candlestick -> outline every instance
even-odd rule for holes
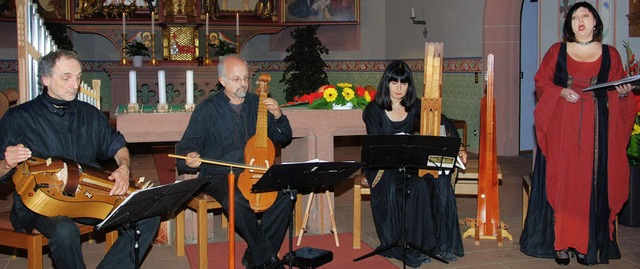
[[[205,31],[207,39],[206,45],[207,44],[208,44],[209,28],[209,13],[206,13],[206,23],[205,30],[207,31]]]
[[[212,63],[210,59],[209,52],[209,47],[210,39],[208,33],[206,37],[205,48],[205,58],[204,65],[210,66]]]
[[[193,70],[187,70],[186,73],[186,104],[193,104],[194,102],[193,98],[194,93],[193,84]]]
[[[154,66],[158,64],[155,58],[155,42],[156,34],[154,33],[152,34],[151,35],[151,64]]]
[[[126,65],[127,64],[126,53],[126,33],[122,33],[122,46],[121,59],[121,63],[122,65]]]
[[[126,32],[126,13],[123,12],[122,15],[122,34],[125,34]]]
[[[239,24],[239,15],[240,14],[236,13],[236,36],[239,36],[240,35]]]
[[[155,22],[154,13],[152,10],[151,15],[151,34],[155,34]]]

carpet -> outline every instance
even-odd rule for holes
[[[176,178],[176,159],[168,156],[168,154],[173,154],[174,152],[173,147],[158,147],[153,149],[153,158],[159,181],[161,185],[168,184],[175,182]]]
[[[333,234],[317,235],[307,235],[303,236],[300,246],[296,246],[297,237],[294,238],[294,244],[293,249],[294,251],[305,246],[330,251],[333,253],[333,260],[319,268],[335,269],[344,268],[374,268],[378,269],[391,268],[397,268],[384,257],[377,255],[354,263],[352,260],[373,251],[370,247],[364,243],[361,244],[361,249],[352,249],[352,233],[341,233],[338,234],[340,246],[336,247]],[[224,269],[228,268],[228,242],[220,243],[208,243],[208,264],[210,269]],[[198,252],[196,243],[184,246],[192,269],[198,268]],[[243,255],[246,248],[246,243],[242,241],[237,241],[235,247],[235,268],[242,268],[241,261]],[[279,253],[281,257],[288,252],[289,246],[287,236]]]

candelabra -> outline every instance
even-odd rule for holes
[[[122,38],[122,47],[121,60],[121,64],[123,65],[127,65],[126,52],[126,33],[123,33],[121,34]]]
[[[156,35],[157,34],[153,33],[151,35],[151,63],[153,66],[158,65],[158,64],[155,58],[155,45]]]

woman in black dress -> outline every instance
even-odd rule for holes
[[[402,210],[402,199],[406,199],[406,212],[404,224],[405,240],[423,249],[433,251],[435,255],[441,252],[439,240],[441,232],[436,230],[436,216],[442,215],[441,208],[445,205],[452,205],[449,196],[452,192],[443,194],[444,202],[439,199],[433,200],[437,189],[432,179],[419,178],[417,169],[407,169],[405,181],[402,173],[397,169],[375,170],[366,169],[365,175],[371,189],[371,204],[374,222],[377,234],[381,244],[378,249],[383,248],[394,243],[401,238],[402,226],[401,214]],[[375,100],[366,107],[363,113],[363,117],[368,135],[411,134],[416,133],[420,120],[420,100],[418,99],[411,70],[405,62],[397,60],[390,63],[381,78]],[[406,257],[405,264],[414,267],[418,267],[422,264],[430,261],[429,257],[409,247],[405,252]],[[395,247],[381,253],[382,256],[402,260],[401,247]],[[461,243],[441,242],[459,246],[459,251],[454,252],[457,256],[462,256]],[[402,195],[403,181],[406,185],[406,195]],[[438,230],[446,229],[445,225],[439,225]],[[449,246],[445,246],[445,252],[451,252]],[[456,213],[454,224],[458,226]],[[442,177],[437,180],[449,180]],[[455,210],[455,199],[452,204]],[[460,239],[459,228],[457,238]]]

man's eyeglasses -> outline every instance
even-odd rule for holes
[[[242,77],[235,77],[230,79],[230,78],[225,77],[225,79],[229,80],[236,84],[239,84],[243,82],[248,83],[250,78],[249,76],[244,76]]]

